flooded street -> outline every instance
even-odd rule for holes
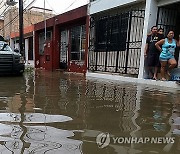
[[[5,154],[21,154],[25,153],[48,154],[134,154],[162,154],[166,153],[171,154],[180,154],[180,91],[164,88],[146,87],[142,85],[136,85],[125,83],[115,83],[94,79],[87,79],[83,76],[69,73],[36,71],[32,73],[26,73],[20,77],[0,77],[0,153]],[[125,141],[125,139],[131,139],[131,141]]]

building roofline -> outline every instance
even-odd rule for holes
[[[39,7],[33,6],[28,9],[29,10],[30,10],[34,8],[37,9],[49,11],[54,11],[50,9],[48,9],[44,8],[46,9]]]
[[[32,33],[34,30],[34,25],[30,25],[32,26],[28,26],[23,29],[24,33],[24,35],[30,33]],[[10,37],[10,38],[14,38],[19,37],[19,32],[11,32]]]
[[[49,28],[47,27],[52,27],[56,21],[56,25],[62,24],[65,23],[72,21],[76,19],[79,19],[87,16],[87,6],[89,5],[85,4],[87,5],[84,5],[69,11],[63,13],[50,18],[46,20],[46,27]],[[35,24],[35,29],[34,27],[35,31],[36,31],[44,29],[44,21],[42,21],[40,22]]]

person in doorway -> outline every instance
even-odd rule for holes
[[[170,76],[170,72],[172,68],[173,69],[177,64],[177,63],[174,56],[175,50],[175,48],[180,46],[180,36],[179,34],[179,39],[177,42],[174,38],[174,31],[170,30],[168,33],[167,38],[163,39],[159,41],[155,44],[156,48],[161,52],[160,55],[159,60],[160,58],[161,68],[161,80],[165,81],[166,80],[165,75],[165,69],[167,65],[168,63],[169,65],[169,67],[167,71],[168,76]]]
[[[146,60],[145,65],[147,68],[146,67],[148,74],[149,78],[152,79],[157,80],[157,75],[158,69],[160,66],[159,58],[159,54],[160,54],[155,45],[155,43],[156,43],[162,39],[162,36],[158,34],[158,31],[157,26],[153,26],[151,29],[151,34],[147,36],[146,44],[144,53],[145,59]]]
[[[164,39],[164,32],[163,28],[160,27],[157,31],[159,35],[161,38],[162,39]],[[152,34],[152,32],[150,32],[147,36],[153,35]]]
[[[164,39],[164,32],[163,28],[159,28],[158,31],[158,32],[160,39]]]

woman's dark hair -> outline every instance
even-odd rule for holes
[[[157,28],[157,26],[153,26],[152,25],[151,30],[155,27]]]
[[[169,32],[171,32],[172,31],[175,35],[174,30],[168,30],[167,33],[166,37],[167,35],[168,37]]]
[[[175,31],[171,29],[167,31],[169,32],[167,34],[171,31],[173,32]]]

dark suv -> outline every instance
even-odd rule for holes
[[[19,75],[23,74],[25,66],[24,67],[24,62],[23,58],[19,52],[17,52],[13,51],[10,47],[5,41],[1,40],[0,41],[0,75],[7,74],[15,74]]]

